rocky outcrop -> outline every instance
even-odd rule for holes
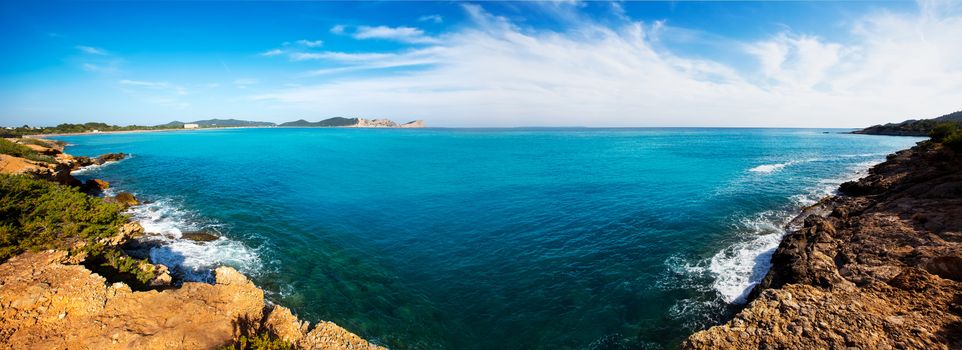
[[[424,121],[422,120],[416,120],[403,124],[402,124],[398,127],[403,128],[423,128],[424,126]]]
[[[423,120],[416,120],[400,125],[393,121],[388,119],[345,118],[343,117],[334,117],[316,122],[310,122],[302,119],[295,121],[283,123],[278,126],[284,127],[334,127],[357,128],[420,128],[425,126]]]
[[[132,193],[126,192],[120,192],[111,199],[127,207],[137,205],[140,203],[137,199]]]
[[[872,169],[867,177],[841,185],[840,194],[822,201],[800,219],[801,227],[789,233],[772,256],[772,268],[752,294],[753,301],[729,322],[692,335],[681,346],[688,349],[731,349],[764,348],[791,349],[839,348],[884,349],[939,349],[962,348],[962,241],[962,156],[931,142],[926,142],[909,150],[900,151]]]
[[[10,141],[23,145],[35,151],[42,155],[51,156],[51,162],[42,162],[4,154],[0,154],[0,173],[13,174],[25,174],[40,179],[48,180],[72,186],[83,186],[86,191],[99,192],[106,188],[107,182],[100,180],[91,180],[94,182],[82,183],[72,176],[71,172],[86,166],[99,165],[124,159],[129,155],[122,153],[108,153],[95,158],[81,156],[75,157],[63,152],[63,146],[53,141],[33,138],[31,139],[6,139]]]
[[[108,281],[108,278],[123,278],[107,271],[93,272],[88,267],[96,268],[99,262],[91,260],[81,247],[89,243],[82,241],[69,248],[71,253],[54,250],[21,254],[0,264],[0,349],[212,349],[231,344],[241,336],[269,335],[283,339],[303,349],[383,349],[330,322],[322,322],[310,330],[308,323],[298,320],[288,308],[267,305],[263,292],[243,275],[230,267],[221,267],[214,270],[215,283],[186,282],[176,285],[166,266],[142,261],[136,262],[139,270],[149,272],[152,278],[136,291],[122,282]],[[95,158],[78,157],[57,153],[57,164],[37,162],[0,154],[0,170],[6,173],[25,174],[56,181],[60,173],[68,175],[73,169],[126,158],[124,153],[110,154]],[[120,227],[115,235],[92,242],[98,246],[116,248],[138,242],[137,238],[145,234],[140,223],[128,222]],[[137,205],[138,201],[131,193],[122,192],[109,199],[126,205]],[[92,178],[83,186],[94,192],[108,188],[107,181]],[[199,241],[216,240],[216,236],[203,231],[184,234]]]
[[[350,127],[366,128],[379,127],[398,127],[398,124],[388,119],[374,119],[356,118],[356,123]]]
[[[11,349],[57,348],[78,349],[212,349],[229,343],[240,335],[267,332],[288,340],[305,349],[383,349],[329,322],[322,322],[309,332],[307,324],[298,320],[288,309],[278,306],[266,307],[263,292],[240,273],[228,267],[217,268],[215,284],[188,282],[177,288],[146,291],[133,291],[123,283],[108,283],[106,279],[81,266],[67,263],[67,253],[58,251],[21,254],[0,265],[0,347]]]

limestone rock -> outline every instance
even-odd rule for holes
[[[297,319],[289,309],[278,305],[274,305],[269,312],[267,317],[263,325],[272,332],[275,336],[288,342],[296,344],[300,342],[308,332],[308,324]]]
[[[819,203],[826,208],[815,214],[801,216],[773,254],[771,270],[749,297],[753,300],[729,322],[692,335],[681,346],[687,349],[962,349],[962,198],[962,156],[942,149],[940,145],[925,142],[911,149],[898,152],[870,170],[867,177],[841,185],[842,194]]]
[[[398,127],[403,128],[423,128],[424,126],[424,121],[422,120],[416,120],[406,123],[402,124]]]
[[[127,192],[119,192],[113,199],[118,202],[128,207],[130,206],[134,206],[139,204],[139,202],[135,196],[131,193]]]

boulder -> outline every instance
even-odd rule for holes
[[[206,232],[198,231],[196,232],[190,232],[182,233],[181,238],[201,242],[206,242],[213,241],[219,239],[219,237],[215,235]]]
[[[123,159],[127,157],[128,156],[124,153],[108,153],[98,157],[98,158],[101,162],[101,164],[105,162],[118,161]]]
[[[103,180],[97,179],[90,179],[85,182],[82,187],[82,190],[90,194],[98,194],[104,192],[102,191],[109,188],[109,182]]]
[[[121,192],[112,198],[116,201],[128,207],[133,206],[140,204],[136,197],[132,194],[128,192]]]

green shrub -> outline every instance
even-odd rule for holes
[[[266,333],[262,333],[250,337],[242,335],[231,344],[221,347],[220,350],[292,350],[296,348],[293,344],[277,338],[273,337]]]
[[[958,131],[960,129],[956,123],[943,123],[938,125],[933,128],[929,135],[934,142],[941,142],[947,137]]]
[[[32,138],[21,138],[20,141],[22,143],[31,144],[49,148],[53,148],[57,146],[65,146],[66,144],[65,142],[57,140],[48,140]]]
[[[40,154],[37,152],[24,145],[18,144],[5,139],[0,138],[0,154],[4,154],[36,161],[51,163],[55,162],[52,157]]]
[[[962,152],[962,130],[957,130],[951,134],[947,136],[942,140],[942,144],[947,147],[956,151],[957,152]]]

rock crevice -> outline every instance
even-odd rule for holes
[[[840,185],[840,194],[815,204],[822,215],[809,215],[799,219],[803,222],[785,237],[773,255],[771,270],[750,295],[751,302],[729,322],[691,335],[681,346],[687,349],[811,349],[815,348],[906,349],[962,349],[962,203],[962,156],[935,143],[924,142],[911,149],[898,152],[871,169],[867,177]]]

